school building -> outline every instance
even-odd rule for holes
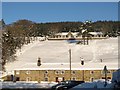
[[[105,79],[104,69],[103,71],[105,64],[107,67],[107,78],[110,79],[112,78],[112,73],[118,69],[117,64],[110,64],[99,62],[101,63],[84,63],[84,65],[81,65],[81,63],[72,63],[71,66],[71,70],[70,68],[70,64],[68,63],[43,63],[39,66],[35,63],[29,63],[20,68],[14,70],[14,74],[17,81],[35,81],[40,82],[44,81],[51,82],[57,82],[67,80],[72,80],[87,81],[85,82],[89,81],[93,81],[99,79]]]

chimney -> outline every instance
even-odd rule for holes
[[[84,65],[84,61],[81,61],[81,65]]]
[[[38,57],[37,66],[41,66],[41,59],[42,58]]]
[[[84,60],[85,59],[81,58],[81,65],[84,65]]]

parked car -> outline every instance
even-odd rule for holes
[[[84,83],[84,81],[73,81],[69,80],[71,81],[65,81],[58,84],[52,87],[52,90],[67,90],[79,84]]]
[[[53,86],[52,86],[51,90],[56,90],[56,86],[57,87],[61,85],[64,85],[65,83],[65,81],[62,81],[57,84]]]

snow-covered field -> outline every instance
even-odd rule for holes
[[[45,88],[43,89],[47,88],[45,89],[49,88],[53,87],[52,86],[56,84],[57,83],[40,83],[26,82],[2,82],[2,87],[1,88],[5,89],[3,88],[7,89],[5,88],[12,89],[19,89],[17,88],[21,89],[22,89],[22,88],[27,90],[28,88],[31,89],[35,89],[40,88],[38,89]]]
[[[21,51],[21,53],[19,49],[17,53],[16,52],[17,58],[17,60],[13,62],[7,63],[5,67],[7,72],[11,72],[15,69],[25,65],[26,64],[33,63],[37,63],[38,56],[39,58],[40,56],[42,63],[69,63],[69,49],[71,49],[72,53],[72,63],[76,63],[80,62],[81,58],[83,58],[85,62],[89,62],[94,63],[100,62],[100,60],[101,58],[103,62],[108,63],[118,63],[118,38],[108,38],[110,39],[94,40],[89,41],[89,45],[83,45],[72,43],[71,44],[66,41],[67,40],[51,41],[40,41],[38,40],[33,43],[30,44],[22,47]]]

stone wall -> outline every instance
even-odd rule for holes
[[[22,81],[37,81],[39,82],[44,81],[48,81],[53,82],[51,81],[55,82],[58,81],[55,79],[60,78],[64,78],[64,80],[70,80],[70,71],[68,70],[19,70],[21,71],[16,70],[15,73],[15,77],[19,77],[19,80]],[[72,70],[71,73],[71,80],[73,79],[81,81],[91,81],[93,78],[93,80],[105,78],[103,72],[102,74],[102,70]],[[107,76],[108,76],[109,79],[112,78],[112,73],[116,70],[108,70],[110,71]]]

